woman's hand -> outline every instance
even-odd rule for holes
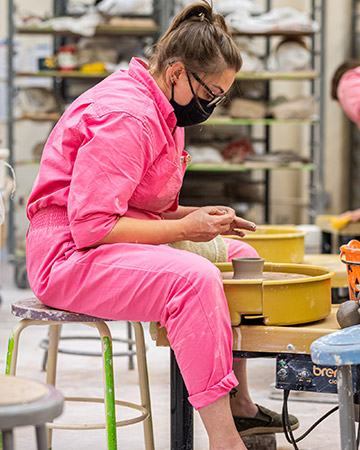
[[[185,240],[189,240],[197,242],[206,242],[214,239],[217,235],[225,233],[229,231],[231,227],[231,223],[234,221],[235,215],[234,211],[223,208],[223,209],[215,206],[201,207],[190,213],[181,219]]]
[[[185,239],[197,242],[206,242],[211,240],[220,234],[233,234],[242,236],[245,234],[238,229],[243,229],[255,231],[256,227],[253,223],[235,216],[235,211],[231,208],[223,206],[210,206],[197,209],[184,217],[181,221],[184,228]]]
[[[347,211],[338,216],[338,217],[341,218],[349,217],[350,221],[352,222],[356,222],[360,221],[360,209],[358,209],[354,210]]]
[[[245,236],[245,233],[240,230],[256,231],[256,225],[252,222],[246,220],[237,216],[236,215],[235,211],[231,208],[224,206],[215,206],[221,210],[226,211],[229,213],[233,213],[234,217],[234,218],[233,222],[231,222],[229,230],[227,232],[223,232],[222,234],[227,235],[236,235],[241,237]]]

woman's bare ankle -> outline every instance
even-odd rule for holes
[[[252,402],[251,397],[243,396],[239,393],[236,387],[230,391],[230,403],[231,409],[233,416],[242,417],[254,417],[258,411],[257,406]]]
[[[198,410],[209,437],[210,450],[246,450],[246,449],[236,429],[230,407],[229,395],[227,394],[214,402]]]
[[[212,443],[210,441],[210,445],[209,450],[246,450],[246,448],[242,440],[239,435],[238,436],[231,439],[232,438],[220,441],[222,442]]]

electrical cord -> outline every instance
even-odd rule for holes
[[[338,406],[334,407],[322,416],[307,430],[299,437],[295,439],[291,427],[289,420],[288,407],[288,398],[291,390],[284,390],[283,402],[282,415],[282,422],[285,436],[287,441],[292,444],[295,450],[299,450],[297,443],[306,437],[316,427],[324,420],[333,413],[338,410]],[[358,440],[359,438],[359,432],[358,434]],[[360,422],[359,427],[360,429]]]
[[[356,444],[356,448],[359,449],[360,435],[360,405],[357,406],[359,406],[358,409],[358,426],[357,435]]]
[[[288,390],[284,390],[284,396],[282,412],[282,423],[285,436],[287,441],[291,444],[292,444],[295,450],[299,450],[299,449],[296,443],[297,442],[292,432],[291,427],[289,420],[288,408],[287,407],[287,402],[290,391]]]

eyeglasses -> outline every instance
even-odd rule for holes
[[[198,81],[200,85],[204,87],[207,92],[213,97],[209,102],[207,105],[207,107],[217,106],[222,103],[226,100],[226,94],[218,95],[217,95],[200,79],[196,74],[192,72],[192,76],[194,77],[196,81]]]

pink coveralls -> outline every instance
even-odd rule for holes
[[[228,310],[219,270],[208,260],[195,254],[163,245],[152,245],[121,243],[88,248],[109,233],[119,218],[123,216],[144,219],[162,220],[161,213],[175,211],[178,206],[178,196],[185,168],[183,129],[175,128],[176,119],[169,102],[148,72],[143,62],[133,59],[129,71],[118,71],[82,95],[69,106],[51,134],[45,147],[39,173],[34,185],[28,204],[28,214],[31,224],[27,239],[27,261],[29,282],[35,294],[44,304],[57,308],[117,320],[146,321],[158,321],[167,328],[169,341],[176,357],[189,393],[189,400],[196,409],[212,403],[230,391],[238,382],[232,370],[232,336]],[[256,251],[244,243],[228,239],[229,256],[257,256]]]
[[[360,127],[360,67],[357,67],[344,73],[340,80],[338,87],[337,92],[338,99],[341,106],[348,117]]]

